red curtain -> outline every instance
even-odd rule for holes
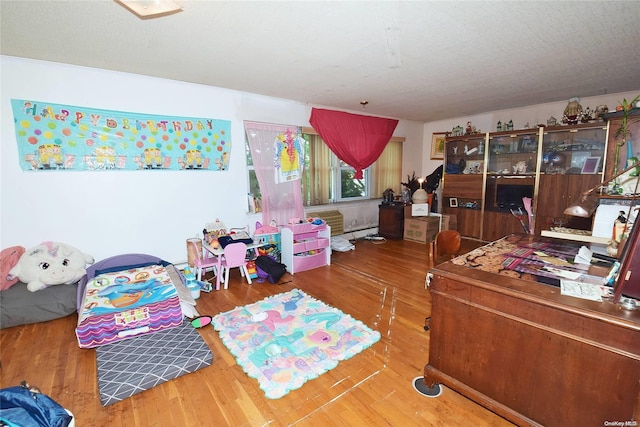
[[[343,112],[312,108],[310,123],[337,157],[355,169],[355,179],[360,179],[364,176],[362,171],[376,161],[391,138],[399,120],[360,115]]]

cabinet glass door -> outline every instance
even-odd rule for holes
[[[445,144],[445,174],[484,174],[485,143],[486,139],[486,134],[477,134],[458,137],[448,137]]]
[[[543,151],[541,171],[547,174],[597,174],[603,171],[603,160],[606,142],[606,127],[590,125],[570,127],[566,129],[545,129],[543,136]]]
[[[538,144],[538,135],[536,131],[529,130],[524,132],[515,132],[491,134],[489,140],[489,146],[488,174],[511,175],[533,175],[536,173]]]

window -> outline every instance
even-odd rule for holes
[[[337,171],[337,180],[340,184],[337,188],[336,201],[347,201],[359,199],[369,199],[369,173],[371,168],[368,168],[363,171],[363,179],[354,179],[355,169],[338,159],[334,155],[334,159],[338,162],[338,166],[334,169]]]
[[[305,206],[326,204],[375,198],[381,198],[383,191],[390,187],[396,192],[400,192],[400,187],[402,167],[402,146],[404,138],[393,137],[377,161],[364,171],[364,179],[354,179],[354,169],[336,157],[312,128],[303,128],[302,135],[305,140],[304,154],[305,152],[304,167],[301,184]],[[260,191],[252,161],[248,141],[245,140],[249,181],[249,196],[250,212],[259,211],[260,199]]]

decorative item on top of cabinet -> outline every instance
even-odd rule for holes
[[[566,124],[573,125],[577,124],[582,116],[583,110],[578,98],[575,97],[570,99],[564,111],[562,122]]]

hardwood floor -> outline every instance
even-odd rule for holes
[[[200,313],[212,315],[263,299],[267,296],[297,288],[347,313],[381,333],[381,340],[361,353],[340,363],[337,367],[277,400],[267,399],[255,380],[246,375],[223,344],[212,326],[198,330],[215,355],[211,366],[168,382],[108,407],[101,407],[97,390],[95,350],[78,348],[74,332],[77,315],[48,322],[0,330],[0,387],[15,386],[25,379],[38,387],[74,413],[77,426],[195,426],[208,425],[231,426],[335,426],[339,425],[358,426],[512,426],[509,422],[446,387],[438,398],[423,397],[412,388],[412,379],[421,375],[428,359],[429,333],[423,330],[425,316],[430,315],[430,297],[425,285],[425,275],[429,265],[428,246],[401,240],[384,243],[358,240],[355,251],[333,253],[331,266],[285,276],[279,285],[255,282],[249,287],[236,269],[231,271],[229,289],[202,294],[197,306]],[[478,243],[465,241],[464,247],[470,249]]]

